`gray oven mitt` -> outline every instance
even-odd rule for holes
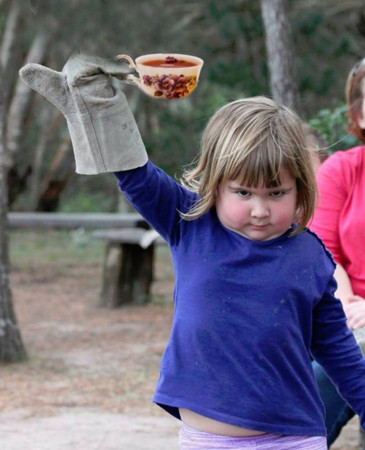
[[[118,90],[113,87],[110,75],[123,80],[131,71],[125,63],[102,58],[76,54],[69,58],[61,73],[38,64],[30,63],[21,68],[19,75],[26,85],[43,95],[57,108],[62,112],[66,119],[73,146],[76,163],[76,172],[80,174],[94,174],[127,170],[143,166],[147,161],[147,154],[135,120],[130,110],[125,96],[122,91]]]

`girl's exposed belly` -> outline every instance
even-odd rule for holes
[[[184,408],[179,408],[180,415],[183,422],[187,425],[199,431],[215,434],[226,436],[238,437],[253,436],[262,434],[266,434],[260,431],[249,429],[243,428],[236,426],[217,421],[206,417]]]

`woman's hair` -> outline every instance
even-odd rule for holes
[[[317,156],[320,163],[322,163],[328,158],[329,154],[328,147],[326,142],[324,138],[319,131],[315,129],[307,123],[303,123],[303,128],[307,138],[307,145],[311,150],[315,156]]]
[[[365,93],[365,57],[353,67],[350,72],[347,79],[345,92],[347,105],[347,112],[348,124],[347,126],[348,132],[365,144],[365,130],[358,125],[358,119],[362,111],[362,106]]]
[[[297,190],[297,219],[300,225],[296,229],[295,234],[299,233],[306,225],[313,214],[316,195],[316,182],[302,121],[293,111],[265,97],[254,97],[237,100],[218,109],[209,121],[202,136],[201,151],[194,167],[186,171],[182,179],[184,185],[199,195],[199,201],[186,213],[180,213],[185,220],[197,219],[215,205],[216,195],[220,183],[225,180],[239,178],[243,185],[256,186],[263,182],[266,187],[274,187],[280,185],[280,172],[283,168],[296,180]]]

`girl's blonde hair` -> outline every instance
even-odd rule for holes
[[[347,128],[348,132],[365,144],[365,130],[358,125],[358,119],[362,112],[362,106],[365,93],[365,58],[356,64],[351,70],[347,78],[345,91],[347,106],[347,115],[348,123]]]
[[[202,136],[201,151],[195,166],[184,173],[182,181],[185,186],[199,195],[199,200],[188,212],[181,214],[184,219],[191,220],[200,217],[215,205],[216,195],[220,183],[225,180],[239,178],[243,185],[256,186],[263,182],[266,187],[274,187],[280,185],[280,170],[285,169],[296,180],[297,190],[297,218],[299,225],[293,234],[296,234],[303,230],[313,214],[316,195],[316,183],[311,161],[310,150],[306,144],[306,137],[301,119],[291,110],[265,97],[255,97],[237,100],[222,107],[210,118]]]

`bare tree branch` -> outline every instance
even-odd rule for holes
[[[41,119],[41,125],[40,136],[33,155],[32,156],[32,170],[28,182],[28,189],[30,192],[31,201],[30,202],[30,210],[36,209],[40,192],[41,176],[42,163],[46,152],[50,145],[50,140],[54,138],[59,126],[64,123],[64,118],[62,114],[57,111],[54,107],[47,102],[42,102]]]
[[[10,96],[11,87],[18,65],[16,59],[17,52],[16,50],[19,44],[19,40],[21,19],[22,18],[20,5],[18,0],[14,0],[11,5],[7,18],[5,30],[3,35],[0,53],[0,58],[3,69],[3,73],[4,77],[3,81],[4,97],[6,109],[8,104]]]
[[[5,163],[5,155],[6,143],[5,139],[6,119],[4,92],[2,85],[3,75],[2,65],[0,63],[0,362],[16,362],[26,359],[26,354],[13,308],[9,277],[8,235],[7,224],[7,181]]]
[[[15,158],[20,149],[20,144],[24,129],[24,125],[25,119],[29,111],[33,95],[33,91],[29,88],[18,78],[9,111],[8,120],[7,145],[7,166],[10,167],[14,164]],[[40,30],[35,38],[27,59],[29,62],[42,63],[48,49],[48,45],[51,35],[47,30]]]
[[[38,211],[56,211],[59,205],[61,195],[66,186],[69,179],[75,172],[74,160],[71,141],[70,138],[66,138],[59,148],[55,157],[50,166],[40,189],[40,194],[37,199],[37,204],[35,209]]]
[[[331,16],[341,14],[347,11],[359,8],[364,8],[364,0],[300,0],[295,2],[293,6],[294,9],[299,9],[306,10],[315,8],[318,10],[324,11],[326,16]]]
[[[21,15],[21,11],[19,3],[17,0],[15,0],[12,4],[8,15],[5,29],[1,44],[0,57],[4,73],[8,70],[11,59],[13,54],[12,49],[15,44],[15,36],[17,35],[18,27],[20,21]]]

